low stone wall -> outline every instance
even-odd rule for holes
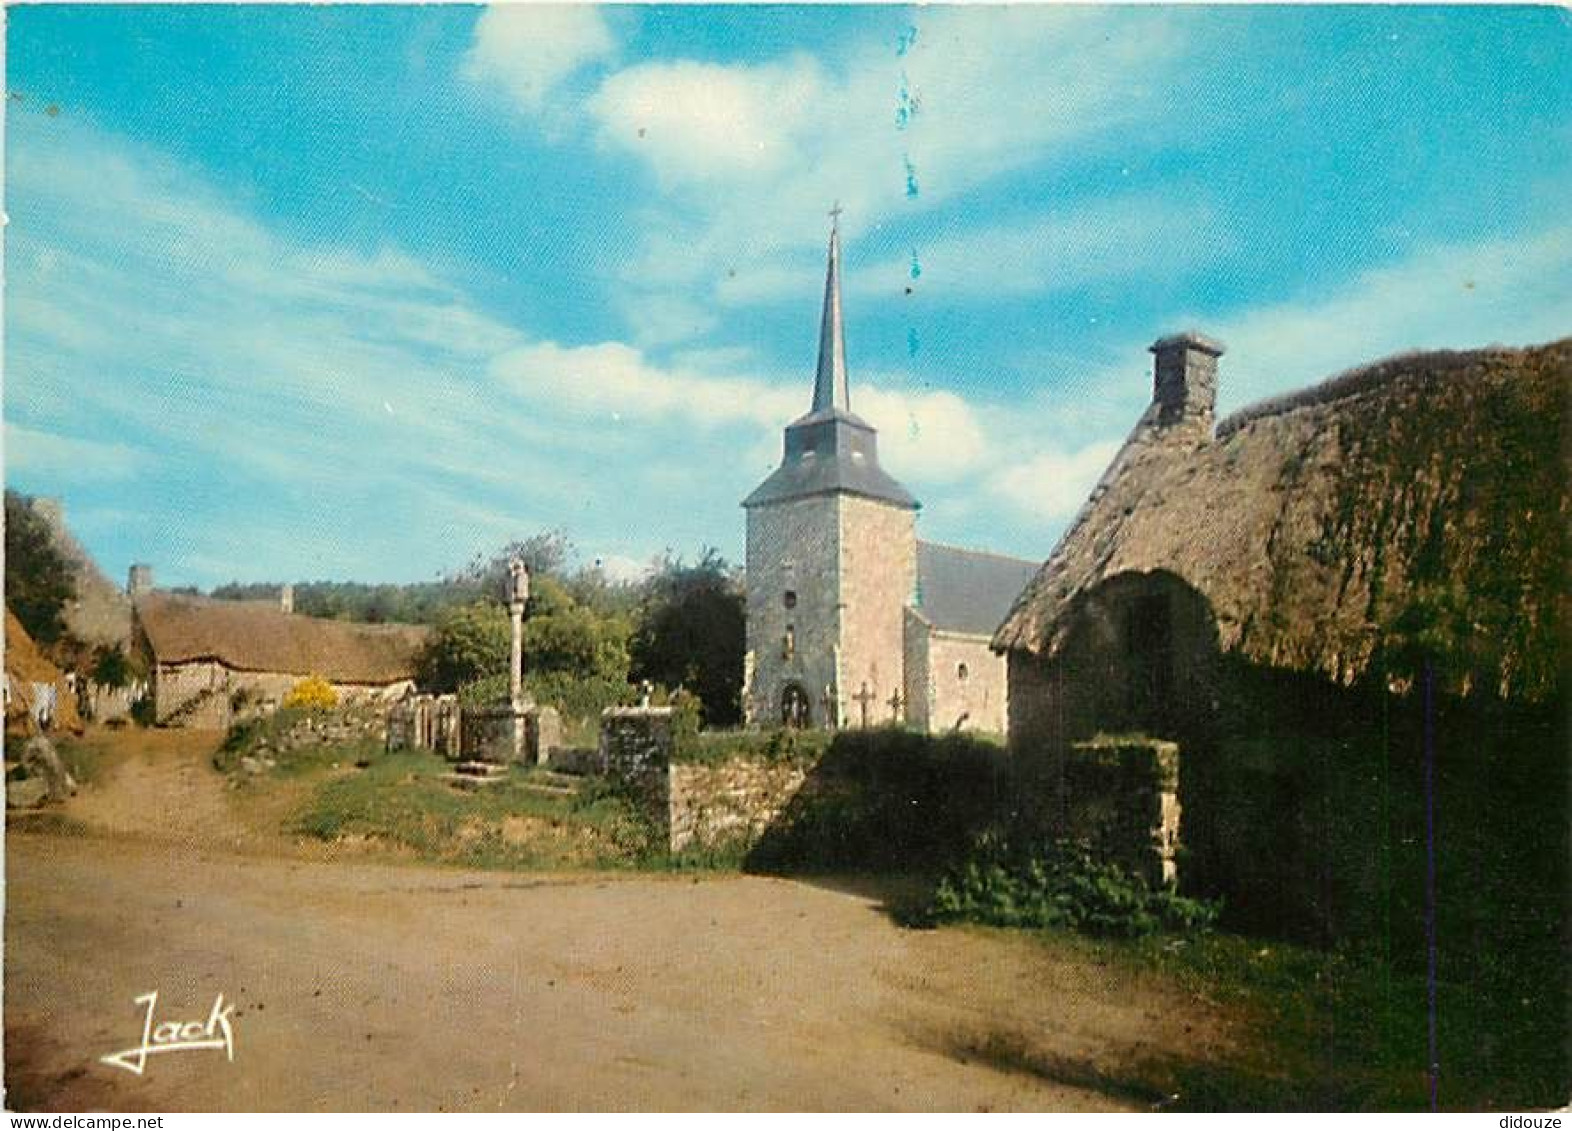
[[[1072,744],[1065,757],[1060,784],[1061,795],[1058,810],[1063,827],[1058,830],[1064,836],[1088,843],[1100,857],[1126,865],[1155,885],[1170,885],[1178,881],[1177,853],[1179,848],[1179,746],[1174,742],[1138,737],[1097,738]]]
[[[623,707],[608,709],[602,713],[599,743],[599,763],[604,773],[636,794],[650,817],[663,825],[669,825],[669,773],[674,743],[672,710],[668,707]]]
[[[415,695],[390,705],[387,714],[387,746],[388,750],[409,749],[428,749],[449,758],[458,758],[460,749],[460,710],[456,696]]]
[[[805,768],[742,756],[715,764],[675,763],[672,710],[664,707],[609,708],[602,716],[598,761],[602,772],[629,789],[672,853],[692,847],[752,846],[804,786],[807,776]]]
[[[718,765],[670,765],[667,792],[667,825],[669,849],[675,853],[691,846],[710,847],[740,843],[751,846],[782,813],[803,786],[808,774],[801,767],[771,763],[753,759],[738,759]]]

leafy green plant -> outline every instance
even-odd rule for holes
[[[1119,865],[1095,860],[1082,847],[1059,841],[1044,848],[1015,851],[998,836],[981,838],[975,855],[945,874],[937,885],[930,909],[935,921],[962,921],[1017,928],[1068,928],[1096,935],[1139,937],[1159,932],[1188,933],[1207,930],[1215,923],[1219,908],[1216,904],[1181,896],[1171,889],[1151,886]]]

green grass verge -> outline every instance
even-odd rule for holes
[[[424,860],[482,868],[623,868],[643,865],[656,858],[651,830],[627,801],[607,790],[590,785],[574,797],[547,793],[541,774],[515,767],[505,781],[471,791],[457,789],[443,779],[452,767],[440,757],[424,752],[400,752],[380,756],[364,769],[323,780],[288,821],[288,831],[328,841],[346,837],[369,838],[409,852]]]
[[[1409,1111],[1429,1109],[1428,994],[1424,975],[1396,969],[1378,956],[1356,950],[1328,951],[1223,933],[1190,938],[1092,939],[1067,930],[1036,932],[1040,945],[1074,958],[1118,966],[1239,1012],[1254,1033],[1237,1052],[1205,1062],[1178,1051],[1123,1068],[1109,1087],[1178,1110],[1245,1110]],[[1440,981],[1436,987],[1440,1107],[1455,1110],[1520,1110],[1564,1104],[1568,1054],[1559,987],[1549,990],[1532,969]],[[1029,1048],[1010,1048],[973,1048],[974,1055],[1015,1058],[1015,1068],[1060,1077],[1059,1065],[1033,1065]]]

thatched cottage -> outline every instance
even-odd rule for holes
[[[160,725],[227,727],[237,709],[248,705],[277,706],[300,679],[316,675],[332,684],[343,702],[400,699],[413,688],[417,654],[427,638],[427,630],[420,626],[355,624],[294,614],[285,604],[253,601],[224,601],[155,592],[139,592],[135,598],[133,639],[149,670],[155,721]]]
[[[1202,884],[1237,894],[1282,883],[1281,868],[1316,870],[1314,837],[1327,834],[1326,813],[1350,816],[1367,801],[1354,777],[1392,803],[1393,774],[1498,723],[1533,736],[1513,767],[1540,760],[1558,725],[1563,659],[1560,634],[1569,508],[1563,422],[1572,384],[1572,339],[1535,348],[1416,354],[1389,359],[1212,423],[1221,345],[1196,333],[1157,341],[1153,400],[1072,525],[992,638],[1009,663],[1011,748],[1052,775],[1072,743],[1099,734],[1138,732],[1180,743],[1184,842]]]

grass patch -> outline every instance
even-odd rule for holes
[[[1273,1110],[1404,1111],[1429,1109],[1426,979],[1357,947],[1331,951],[1219,932],[1193,938],[1093,939],[1061,929],[1036,933],[1041,945],[1086,962],[1118,965],[1238,1014],[1253,1037],[1238,1051],[1215,1061],[1195,1061],[1179,1051],[1119,1069],[1112,1089],[1133,1097],[1162,1096],[1162,1106],[1177,1110]],[[1487,974],[1468,978],[1455,971],[1438,982],[1439,1103],[1444,1110],[1509,1110],[1556,1107],[1565,1102],[1567,1046],[1561,1012],[1530,972],[1502,982]],[[1016,1067],[1035,1072],[1028,1047],[1016,1049]],[[972,1042],[980,1054],[995,1042],[992,1035]],[[1055,1080],[1063,1064],[1044,1069]]]
[[[424,860],[482,868],[514,869],[636,866],[654,856],[653,832],[627,801],[612,791],[592,785],[572,797],[547,793],[546,779],[536,772],[515,766],[506,781],[470,791],[457,790],[443,778],[452,769],[441,757],[425,752],[400,752],[383,755],[359,772],[322,782],[286,824],[291,832],[327,841],[361,836],[412,852]]]
[[[746,759],[781,765],[809,766],[819,762],[834,738],[829,731],[781,729],[768,730],[703,730],[678,734],[673,755],[673,762],[702,765],[721,765],[737,759]]]
[[[91,740],[62,736],[53,739],[55,748],[64,766],[79,785],[86,785],[99,777],[102,767],[103,749],[100,744]]]

